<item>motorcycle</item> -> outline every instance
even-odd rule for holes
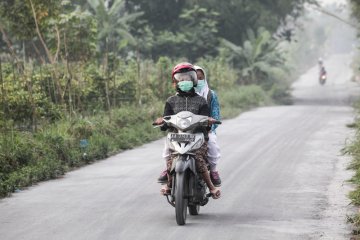
[[[323,85],[326,83],[327,77],[326,73],[324,73],[320,75],[319,80],[319,82],[322,86]]]
[[[324,66],[321,66],[319,78],[319,81],[320,85],[324,85],[327,79],[327,74],[326,70]]]
[[[173,115],[163,117],[164,124],[162,126],[172,130],[168,132],[166,140],[171,150],[172,150],[173,158],[170,174],[172,178],[171,193],[169,194],[165,194],[168,203],[175,208],[176,221],[178,225],[182,225],[186,224],[187,212],[187,207],[190,215],[198,215],[200,210],[200,206],[204,206],[208,203],[209,199],[212,195],[208,191],[207,185],[200,175],[196,170],[194,149],[195,150],[199,149],[205,141],[206,131],[209,119],[207,116],[197,115],[187,111],[183,111]],[[221,121],[214,121],[213,124],[221,124]]]

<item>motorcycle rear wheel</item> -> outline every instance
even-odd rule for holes
[[[192,215],[199,215],[200,209],[200,205],[198,204],[194,205],[190,205],[188,206],[189,210],[189,214]]]
[[[188,193],[187,188],[188,190],[188,180],[186,177],[185,173],[176,173],[175,182],[176,180],[175,187],[175,205],[176,221],[178,225],[185,225],[186,223],[187,211],[188,201],[187,197]]]

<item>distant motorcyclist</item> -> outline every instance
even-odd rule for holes
[[[327,74],[326,70],[324,66],[323,65],[320,69],[320,76],[326,75]]]
[[[326,75],[326,71],[323,60],[324,59],[320,58],[319,57],[318,62],[320,72],[320,76],[325,75]]]
[[[319,66],[319,82],[321,85],[325,84],[325,83],[327,79],[327,73],[324,65],[323,62],[322,58],[319,58],[318,62]]]

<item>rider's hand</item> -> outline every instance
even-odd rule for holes
[[[156,119],[154,123],[157,125],[160,125],[164,122],[163,117],[160,117]]]
[[[215,123],[217,120],[211,117],[210,118],[209,116],[208,121],[209,126]]]

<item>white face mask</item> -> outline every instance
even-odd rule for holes
[[[196,89],[197,91],[198,92],[202,90],[205,85],[205,79],[201,80],[198,80]]]

